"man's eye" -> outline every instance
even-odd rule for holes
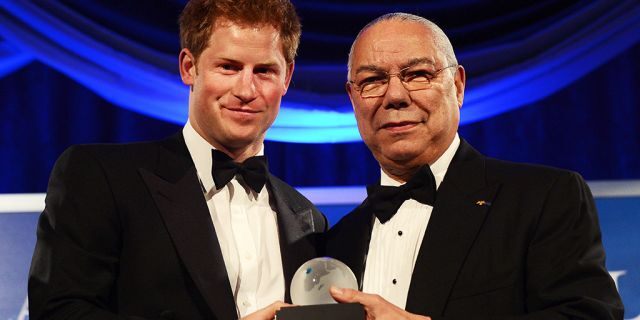
[[[257,68],[253,71],[257,74],[270,74],[274,72],[273,69],[265,67],[263,68]]]
[[[225,71],[236,71],[240,69],[236,66],[231,64],[221,64],[219,68]]]

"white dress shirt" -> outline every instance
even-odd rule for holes
[[[412,274],[419,251],[432,211],[433,207],[419,202],[413,199],[407,199],[400,207],[396,213],[390,220],[383,224],[376,218],[373,226],[363,282],[363,292],[377,294],[397,306],[404,309],[405,307]],[[437,189],[441,183],[460,142],[458,134],[445,152],[430,168],[435,177]],[[381,185],[398,186],[403,184],[389,177],[385,172],[381,170]]]
[[[278,300],[284,300],[285,286],[279,242],[276,213],[270,205],[267,185],[257,194],[245,185],[240,176],[236,176],[225,186],[217,191],[211,174],[212,162],[212,146],[194,130],[188,121],[184,128],[183,133],[187,147],[195,164],[207,204],[220,246],[239,317],[245,316]],[[264,145],[261,150],[257,155],[264,155]]]

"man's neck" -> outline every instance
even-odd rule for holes
[[[248,145],[236,148],[230,148],[220,145],[212,144],[215,148],[225,153],[231,157],[234,161],[239,163],[243,162],[247,159],[258,154],[261,150],[262,145],[262,141],[256,141]]]
[[[444,168],[447,168],[460,143],[460,139],[456,133],[447,146],[436,150],[429,154],[424,154],[421,156],[401,162],[393,161],[379,162],[380,166],[384,173],[392,179],[402,183],[406,182],[422,167],[426,165],[433,166],[437,163],[445,162]],[[444,166],[441,164],[435,166],[439,168]],[[446,153],[445,160],[441,160]]]
[[[196,126],[190,120],[187,124],[198,136],[214,148],[225,153],[236,162],[240,163],[251,157],[259,154],[262,150],[265,135],[263,134],[257,139],[248,143],[238,143],[235,145],[225,145],[207,136]]]
[[[437,150],[431,154],[427,154],[400,162],[401,161],[387,161],[384,163],[380,162],[381,169],[391,178],[402,183],[406,182],[422,167],[426,165],[429,166],[436,162],[444,153],[448,148],[442,148],[444,149]]]
[[[420,166],[408,168],[404,167],[386,167],[386,168],[381,166],[381,168],[384,172],[388,176],[392,179],[401,183],[407,182],[417,171],[420,167]]]

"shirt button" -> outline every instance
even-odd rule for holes
[[[250,303],[247,301],[243,301],[242,304],[245,308],[246,307],[250,306]]]
[[[397,284],[397,280],[395,279],[393,279],[392,282],[394,285]]]
[[[403,234],[404,233],[400,230],[399,232],[398,230],[398,236],[402,236]]]
[[[251,261],[253,257],[252,256],[251,254],[247,254],[246,253],[245,258],[247,261]]]

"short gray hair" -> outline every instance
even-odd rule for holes
[[[353,42],[349,52],[348,61],[348,71],[350,75],[353,54],[355,45],[358,40],[366,30],[381,22],[390,20],[415,22],[423,25],[433,33],[435,45],[442,52],[443,52],[447,60],[447,65],[457,65],[458,63],[451,42],[441,28],[434,23],[427,19],[416,15],[399,12],[394,13],[389,13],[381,16],[370,22],[364,27],[360,31]]]

